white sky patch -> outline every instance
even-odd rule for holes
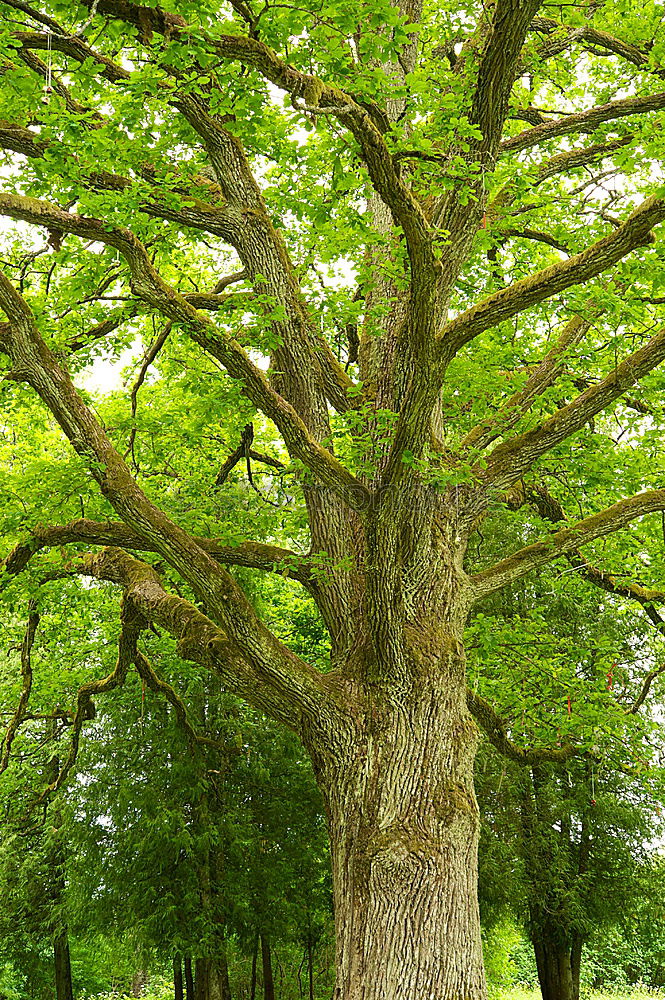
[[[122,389],[127,381],[127,369],[139,362],[144,352],[143,341],[138,338],[131,346],[127,348],[115,359],[101,357],[82,370],[75,376],[74,381],[79,387],[96,394],[106,394]]]

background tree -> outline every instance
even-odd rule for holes
[[[468,642],[472,676],[498,707],[514,735],[539,743],[554,729],[560,741],[587,742],[592,749],[586,758],[522,767],[484,747],[475,777],[482,818],[480,888],[486,918],[503,919],[508,909],[527,932],[534,951],[543,1000],[578,1000],[582,961],[589,940],[601,941],[604,929],[612,928],[639,905],[659,837],[662,796],[662,738],[658,728],[659,703],[655,690],[662,665],[643,675],[646,661],[662,664],[662,637],[637,604],[630,605],[624,597],[603,595],[576,574],[552,569],[536,573],[527,585],[508,588],[487,605],[471,624]],[[485,657],[492,661],[493,673],[481,669]]]
[[[346,999],[484,996],[476,886],[478,815],[471,776],[477,736],[467,705],[503,751],[528,766],[558,761],[592,749],[583,742],[528,749],[512,743],[499,716],[466,690],[463,629],[472,605],[560,556],[602,564],[601,585],[617,589],[616,563],[648,609],[661,601],[662,552],[638,521],[665,508],[658,399],[665,335],[658,327],[661,251],[651,232],[665,217],[659,190],[662,24],[656,4],[632,12],[615,2],[564,7],[555,19],[536,1],[421,6],[419,2],[256,7],[240,0],[154,7],[108,0],[77,6],[4,0],[1,141],[15,167],[0,196],[0,214],[24,224],[10,236],[0,288],[7,421],[18,431],[8,442],[6,533],[18,546],[5,559],[6,574],[60,572],[112,583],[123,595],[115,670],[81,687],[71,729],[75,747],[94,696],[122,683],[131,665],[146,670],[140,638],[152,625],[176,639],[179,656],[219,675],[226,689],[297,733],[312,759],[329,818],[337,932],[337,993]],[[301,657],[260,619],[229,565],[288,575],[311,595],[331,638],[329,673]],[[113,354],[140,336],[146,360],[126,399],[87,405],[80,371],[101,346]],[[526,546],[491,566],[467,544],[503,504],[513,512]],[[48,470],[21,466],[19,431],[35,410],[35,394],[74,448],[69,455],[45,414],[37,418],[52,446]],[[229,470],[242,462],[262,516],[236,521],[226,499]],[[536,534],[529,510],[544,480],[562,526]],[[160,409],[146,413],[138,396],[151,364],[162,378]],[[280,479],[275,508],[264,504],[252,464]],[[219,414],[231,410],[238,422],[232,448],[219,438]],[[652,588],[639,582],[646,558]],[[51,792],[66,781],[68,756]],[[71,600],[78,608],[89,582]]]

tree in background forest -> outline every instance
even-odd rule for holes
[[[0,142],[7,153],[0,214],[20,224],[8,234],[0,283],[4,417],[3,522],[7,606],[23,611],[47,579],[80,578],[67,592],[75,616],[99,583],[112,583],[119,596],[118,660],[110,675],[86,678],[69,713],[72,745],[49,792],[62,788],[95,697],[124,682],[131,666],[147,675],[149,629],[171,636],[180,657],[218,675],[226,689],[297,733],[311,758],[329,818],[337,941],[337,997],[346,1000],[475,1000],[485,995],[476,893],[478,812],[472,781],[478,722],[501,750],[526,767],[544,766],[595,753],[594,733],[529,746],[466,681],[463,627],[477,603],[560,557],[604,590],[627,593],[653,612],[665,595],[662,546],[649,516],[665,510],[662,470],[663,250],[652,230],[665,219],[661,189],[664,29],[659,5],[618,0],[552,7],[530,0],[459,4],[414,0],[260,5],[253,0],[139,5],[123,0],[34,4],[3,0]],[[314,600],[330,638],[330,662],[322,670],[283,627],[261,614],[247,571],[291,578]],[[143,341],[144,361],[127,392],[90,400],[85,370],[99,354],[111,357]],[[492,563],[475,544],[494,530],[496,512],[512,515],[516,549]],[[30,713],[27,679],[4,745]],[[28,460],[26,428],[43,450]],[[556,525],[534,522],[532,507]]]
[[[0,939],[3,964],[12,960],[10,997],[49,998],[55,981],[57,1000],[114,989],[138,991],[154,974],[173,967],[176,1000],[226,1000],[245,991],[270,998],[262,966],[280,982],[284,962],[289,975],[315,985],[324,973],[320,957],[331,917],[328,857],[322,805],[305,753],[291,734],[272,726],[232,696],[222,694],[218,679],[174,658],[167,639],[150,634],[148,648],[161,676],[134,677],[100,703],[67,780],[44,809],[39,799],[58,755],[66,751],[71,721],[65,712],[49,713],[49,706],[68,704],[89,671],[113,670],[114,641],[109,602],[115,597],[104,588],[89,593],[83,620],[71,620],[65,631],[54,597],[64,602],[63,581],[41,586],[42,615],[38,632],[34,617],[26,641],[20,643],[21,622],[4,621],[1,646],[9,650],[8,676],[20,674],[17,658],[34,678],[28,716],[17,733],[0,788]],[[291,601],[292,621],[300,618],[311,655],[317,650],[313,608]],[[3,671],[0,687],[0,710],[9,717],[18,692]],[[54,973],[71,946],[71,962],[58,978]],[[169,682],[178,684],[190,708],[186,710]],[[94,650],[85,645],[91,630],[97,633]],[[273,612],[285,618],[287,606],[273,606]],[[263,963],[254,953],[261,938]]]
[[[661,827],[663,745],[652,686],[663,667],[645,668],[645,660],[662,664],[664,628],[656,630],[637,603],[586,586],[579,576],[549,567],[494,596],[472,620],[467,634],[470,680],[493,703],[522,739],[540,743],[554,730],[560,742],[595,741],[587,758],[522,766],[484,745],[475,776],[482,821],[480,849],[480,895],[484,926],[502,925],[508,911],[525,930],[533,947],[543,1000],[579,1000],[583,953],[638,906],[645,888],[653,879],[653,855]]]

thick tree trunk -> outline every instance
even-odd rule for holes
[[[181,958],[178,956],[173,958],[174,991],[174,1000],[184,1000],[183,987],[183,975],[182,962]]]
[[[580,990],[580,972],[582,945],[581,940],[576,940],[572,945],[558,942],[545,936],[533,940],[534,950],[540,987],[543,1000],[579,1000]]]
[[[466,709],[462,647],[455,639],[443,641],[443,654],[430,661],[430,647],[440,643],[440,636],[421,636],[419,662],[411,661],[409,684],[382,696],[365,689],[372,699],[369,707],[359,699],[358,727],[345,746],[335,746],[335,756],[312,754],[326,802],[330,826],[337,939],[335,1000],[478,1000],[485,995],[477,891],[477,845],[479,821],[472,774],[478,732]]]
[[[67,930],[63,930],[54,938],[54,961],[56,1000],[73,1000],[73,992],[70,953]]]
[[[271,955],[270,944],[266,935],[260,934],[262,964],[263,980],[264,1000],[275,1000],[274,982]]]
[[[223,952],[217,959],[207,958],[196,959],[195,994],[195,1000],[231,1000],[231,993],[226,956]]]

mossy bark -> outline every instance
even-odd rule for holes
[[[358,685],[355,701],[364,706],[348,744],[335,747],[335,753],[313,754],[328,813],[331,840],[337,940],[335,1000],[481,1000],[485,990],[477,897],[477,847],[479,819],[472,774],[478,732],[465,707],[463,649],[455,639],[444,644],[448,651],[426,665],[410,663],[418,678],[409,690]]]

